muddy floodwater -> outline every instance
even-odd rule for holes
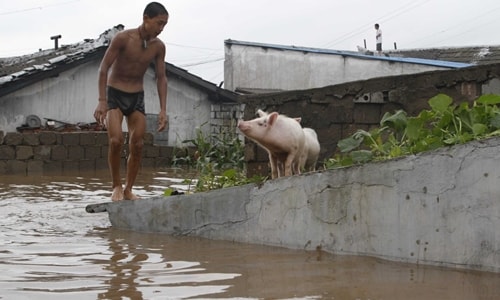
[[[0,299],[245,299],[349,299],[353,300],[400,299],[451,299],[500,299],[500,274],[395,263],[372,258],[334,255],[319,251],[305,251],[188,237],[180,237],[120,230],[111,227],[106,213],[90,214],[85,212],[85,205],[109,201],[110,193],[110,181],[108,172],[60,176],[0,176]],[[169,169],[162,171],[141,171],[135,191],[143,197],[160,195],[168,187],[179,189],[185,188],[182,178],[192,176],[181,170]]]

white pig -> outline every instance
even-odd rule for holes
[[[259,117],[249,121],[239,120],[237,126],[244,135],[258,144],[268,152],[271,168],[272,179],[283,176],[290,176],[294,174],[300,174],[301,159],[301,155],[303,151],[305,140],[305,136],[301,126],[296,120],[275,112],[269,114],[265,113]],[[284,174],[279,170],[279,164],[283,164]]]
[[[315,171],[317,161],[319,156],[320,150],[320,146],[317,135],[314,129],[305,127],[303,129],[305,136],[305,141],[303,150],[301,155],[301,159],[300,170],[311,171]],[[258,108],[257,113],[260,117],[268,115],[267,113]],[[301,124],[301,117],[292,118]]]
[[[305,142],[301,160],[303,164],[302,168],[306,171],[315,171],[318,158],[320,151],[320,146],[316,132],[311,128],[303,128],[305,136]]]

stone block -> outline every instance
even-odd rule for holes
[[[257,145],[255,145],[254,148],[256,161],[268,161],[269,159],[269,155],[267,151],[263,148]]]
[[[91,171],[95,170],[95,160],[91,159],[83,159],[78,162],[79,166],[80,167],[78,167],[80,171]]]
[[[79,145],[80,141],[80,133],[63,133],[62,135],[61,133],[62,140],[62,144],[65,145]]]
[[[154,167],[158,169],[165,168],[166,168],[170,167],[172,162],[171,161],[171,157],[159,157],[155,159],[155,165]]]
[[[173,147],[165,146],[159,146],[159,150],[160,152],[159,156],[162,157],[172,158],[173,156]]]
[[[101,156],[99,157],[103,158],[106,158],[106,160],[108,156],[109,146],[105,145],[106,146],[102,146],[101,149]]]
[[[4,175],[8,174],[5,172],[7,172],[6,165],[6,161],[0,160],[0,175]]]
[[[107,132],[99,132],[95,134],[95,144],[98,145],[108,145],[109,143],[108,136]]]
[[[248,143],[244,145],[244,156],[247,161],[251,161],[256,159],[255,146],[253,143]]]
[[[85,146],[84,149],[85,154],[84,157],[86,159],[90,159],[94,160],[102,157],[102,151],[101,146]]]
[[[78,160],[67,160],[69,161],[64,161],[62,165],[62,169],[63,173],[70,173],[78,171],[80,165]]]
[[[108,159],[106,158],[97,158],[95,161],[95,169],[98,170],[104,170],[108,169]]]
[[[154,137],[152,133],[150,132],[146,132],[144,136],[144,145],[153,145],[154,139]]]
[[[12,145],[14,146],[21,145],[23,141],[23,135],[20,133],[14,132],[10,132],[6,134],[4,138],[4,143],[7,145]]]
[[[143,157],[148,158],[154,158],[159,156],[160,154],[160,148],[156,146],[152,145],[145,145],[143,149]]]
[[[43,172],[43,161],[39,160],[31,160],[27,162],[27,174],[28,176],[32,175],[36,175],[44,173]]]
[[[62,169],[63,163],[62,161],[44,161],[43,170],[44,174],[57,175],[62,173]]]
[[[51,156],[51,146],[47,145],[41,145],[33,148],[34,155],[34,159],[39,160],[50,160]]]
[[[25,160],[30,159],[34,157],[33,148],[34,147],[28,146],[16,146],[16,159],[21,160]]]
[[[40,144],[45,145],[52,145],[56,144],[57,140],[57,137],[56,133],[52,132],[41,132],[39,135]]]
[[[83,132],[79,134],[80,141],[79,144],[82,145],[95,145],[96,143],[96,136],[94,132]]]
[[[66,146],[62,145],[53,145],[51,151],[51,159],[54,161],[63,161],[67,159],[67,150]]]
[[[354,109],[354,123],[361,124],[378,124],[380,123],[381,115],[381,105],[379,104],[372,104],[364,103],[362,104],[356,105]]]
[[[26,175],[27,169],[27,163],[23,161],[15,160],[7,160],[6,163],[6,174],[13,175]]]
[[[84,147],[79,145],[69,145],[71,146],[67,146],[67,157],[69,160],[73,160],[77,161],[84,158],[85,153],[84,151]]]
[[[34,146],[36,146],[40,144],[39,134],[35,133],[27,133],[23,134],[23,145]]]
[[[156,159],[152,158],[145,157],[144,159],[143,157],[141,162],[142,168],[154,168],[155,166],[155,160]]]
[[[253,162],[247,164],[247,175],[248,177],[252,177],[256,175],[265,176],[269,176],[267,177],[271,178],[271,175],[270,166],[268,162],[265,163],[261,162]]]
[[[1,145],[0,148],[0,160],[6,160],[15,159],[15,155],[16,155],[14,146],[6,145]]]

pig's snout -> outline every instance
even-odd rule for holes
[[[249,126],[248,122],[242,120],[238,120],[237,127],[239,130],[243,131],[248,130],[250,126]]]

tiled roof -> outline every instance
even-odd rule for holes
[[[70,45],[66,45],[56,49],[45,50],[31,54],[17,57],[0,58],[0,88],[7,84],[20,80],[34,74],[49,71],[56,68],[61,65],[67,64],[81,60],[87,57],[91,54],[107,47],[112,38],[118,31],[123,30],[123,25],[118,25],[101,34],[98,39],[87,39],[82,42]]]
[[[500,46],[477,46],[473,47],[440,48],[406,50],[395,50],[386,52],[389,56],[408,57],[427,59],[443,60],[455,62],[475,64],[479,65],[500,63]]]
[[[104,32],[96,39],[87,39],[79,43],[68,45],[64,45],[57,49],[53,49],[45,50],[31,54],[17,57],[0,58],[0,97],[6,95],[36,82],[94,59],[97,57],[102,58],[111,40],[116,33],[124,29],[124,26],[120,24]],[[211,99],[217,101],[236,101],[236,93],[221,88],[214,84],[169,63],[165,63],[166,67],[167,76],[174,76],[206,91]]]

